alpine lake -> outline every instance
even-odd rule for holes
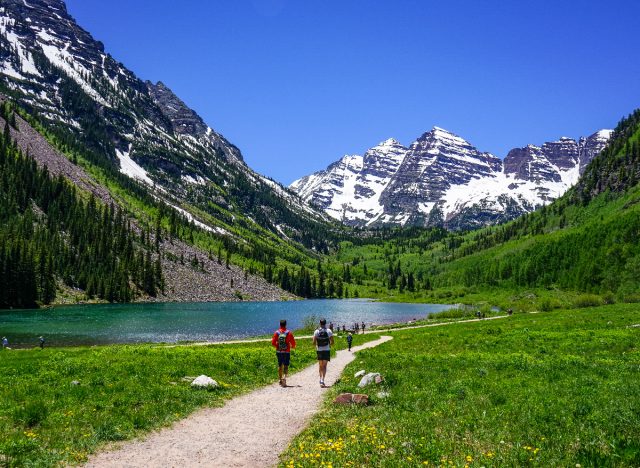
[[[38,336],[44,336],[47,346],[66,346],[132,343],[216,342],[254,337],[271,333],[278,327],[280,319],[286,319],[291,330],[300,329],[312,317],[325,319],[341,329],[344,324],[348,329],[355,324],[364,322],[368,327],[425,318],[431,313],[449,309],[452,305],[391,303],[376,302],[364,299],[345,300],[314,300],[277,302],[115,304],[59,306],[35,310],[0,310],[0,335],[8,338],[10,348],[30,348],[38,345]]]

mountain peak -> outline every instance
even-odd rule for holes
[[[387,146],[391,146],[400,145],[400,144],[396,139],[392,138],[388,138],[388,139],[382,142],[377,145],[379,147]]]
[[[6,0],[6,4],[11,4],[23,6],[31,9],[42,8],[48,8],[56,10],[60,10],[66,13],[66,5],[64,0],[28,0],[30,1],[22,0]]]
[[[451,133],[449,131],[441,127],[437,126],[433,126],[432,129],[432,131],[442,131],[447,133]]]
[[[400,142],[393,138],[388,138],[366,151],[368,153],[372,151],[377,152],[384,152],[392,151],[396,148],[400,147],[404,147]]]
[[[599,138],[603,138],[607,140],[610,139],[614,131],[615,130],[609,129],[601,129],[593,134],[590,138],[594,138],[595,137]]]
[[[424,134],[420,139],[433,139],[450,142],[451,143],[461,145],[470,145],[467,141],[458,135],[452,132],[438,126],[434,126],[431,131]]]

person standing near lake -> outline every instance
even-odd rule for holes
[[[295,339],[291,331],[287,329],[287,323],[284,319],[280,321],[280,328],[273,333],[272,344],[276,349],[276,353],[278,365],[278,372],[280,384],[282,387],[286,387],[286,380],[288,377],[288,370],[290,363],[290,357],[291,349],[296,347]]]
[[[316,347],[319,366],[319,372],[320,384],[323,388],[325,385],[325,381],[327,366],[330,359],[330,349],[333,344],[334,346],[334,340],[332,331],[326,328],[326,319],[321,319],[319,323],[320,327],[314,332],[313,339],[313,343]]]
[[[365,331],[365,324],[364,320],[361,324],[362,332],[364,335]]]
[[[45,340],[42,335],[41,337],[40,335],[39,339],[39,343],[40,349],[43,349],[45,344]]]
[[[9,343],[7,338],[6,337],[2,337],[2,348],[5,349],[9,349]]]
[[[349,332],[347,336],[348,351],[351,351],[352,344],[353,338],[353,336],[351,332]]]

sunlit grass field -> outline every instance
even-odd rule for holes
[[[395,339],[374,349],[360,352],[358,359],[347,367],[342,380],[328,396],[325,409],[291,445],[281,458],[282,466],[513,466],[640,466],[640,327],[640,306],[626,304],[530,314],[518,314],[503,319],[414,330],[392,332]],[[336,407],[330,402],[337,393],[365,391],[373,400],[368,407]],[[359,390],[353,374],[361,369],[382,373],[386,381],[378,387]]]
[[[108,442],[125,440],[181,419],[200,407],[222,405],[225,400],[277,380],[277,365],[274,351],[269,342],[202,346],[119,345],[95,347],[51,348],[28,350],[0,350],[0,466],[46,466],[81,463],[93,452]],[[291,373],[313,363],[316,357],[310,339],[298,340],[298,347],[292,355]],[[210,376],[221,385],[216,390],[197,390],[190,387],[192,378],[202,374]],[[376,335],[358,336],[358,343],[374,339]],[[336,349],[346,347],[344,339],[338,339]]]

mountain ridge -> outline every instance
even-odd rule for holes
[[[7,0],[0,3],[0,100],[6,100],[6,115],[17,115],[23,131],[9,134],[22,142],[21,150],[34,159],[45,154],[53,155],[48,162],[64,169],[62,174],[86,196],[98,189],[100,204],[120,207],[145,240],[140,247],[163,264],[169,295],[155,297],[133,295],[135,300],[268,300],[291,298],[311,289],[300,287],[298,277],[308,277],[303,268],[315,265],[319,254],[333,247],[343,228],[312,208],[286,187],[248,168],[239,149],[216,131],[162,82],[145,82],[106,52],[103,44],[75,22],[61,0]],[[69,279],[67,285],[80,291],[79,284]],[[326,282],[334,281],[334,274],[325,276]]]
[[[314,225],[327,222],[323,214],[312,210],[284,187],[257,173],[247,166],[239,149],[205,123],[203,119],[162,82],[154,83],[143,81],[104,50],[104,45],[76,23],[61,0],[25,2],[18,0],[9,0],[0,7],[0,72],[0,83],[5,92],[27,110],[40,116],[47,126],[57,127],[94,153],[92,162],[105,167],[113,166],[156,190],[156,196],[176,198],[184,210],[193,204],[215,217],[224,212],[247,212],[261,226],[275,233],[285,230],[293,240],[308,239],[303,222]],[[275,205],[267,200],[262,204],[254,202],[256,198],[276,200]],[[301,220],[291,224],[287,221],[297,217]]]
[[[346,156],[328,166],[328,168],[297,180],[290,185],[301,197],[322,209],[329,215],[349,225],[372,227],[386,225],[442,226],[452,229],[468,229],[507,221],[556,199],[578,180],[579,175],[590,161],[604,148],[611,135],[611,130],[600,130],[585,138],[576,139],[565,137],[539,145],[529,145],[511,150],[503,160],[488,152],[482,152],[461,137],[440,127],[435,126],[406,147],[391,138],[365,152],[364,158],[357,155]],[[399,164],[380,175],[374,169],[377,159],[383,160],[388,155],[382,150],[389,141],[395,142]],[[347,161],[362,161],[362,167],[353,166],[346,172]]]

